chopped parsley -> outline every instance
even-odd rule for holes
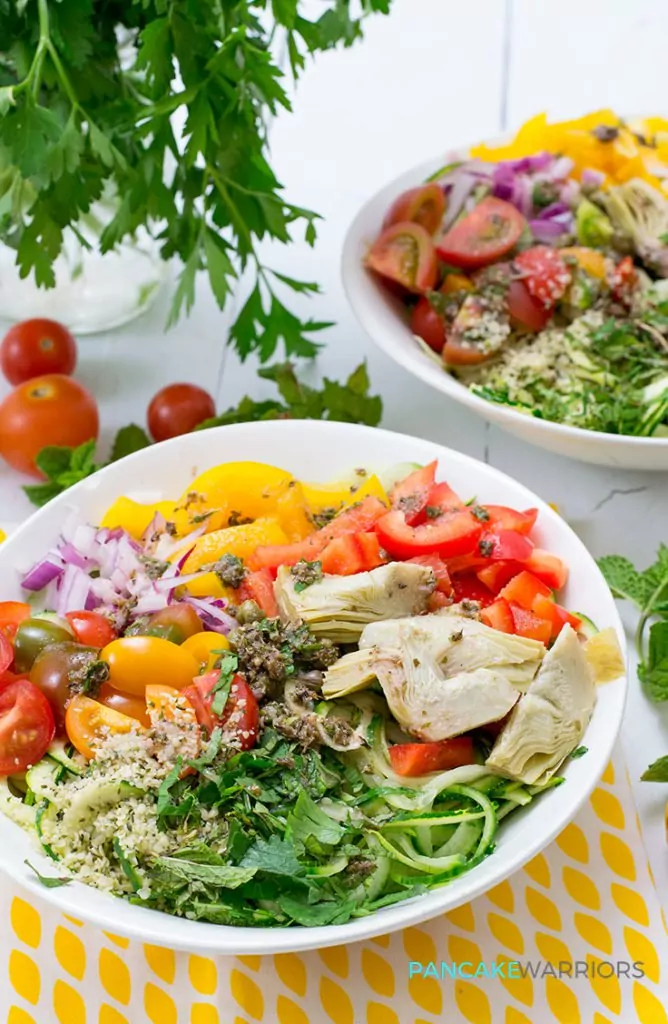
[[[323,578],[322,564],[319,560],[313,561],[302,560],[300,560],[291,567],[291,574],[294,580],[294,589],[298,594],[308,587],[318,582]]]

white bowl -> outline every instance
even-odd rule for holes
[[[612,596],[593,560],[577,536],[553,510],[522,485],[489,466],[430,442],[367,427],[323,422],[282,421],[237,425],[193,433],[139,452],[95,474],[38,511],[0,547],[1,600],[20,598],[19,574],[53,545],[67,516],[76,508],[82,518],[96,524],[112,501],[122,494],[144,501],[181,494],[196,473],[224,461],[255,460],[278,465],[309,481],[324,481],[338,477],[355,466],[381,469],[400,462],[439,460],[439,477],[448,479],[457,491],[485,502],[540,509],[536,540],[565,560],[572,570],[564,600],[566,606],[585,613],[601,627],[615,626],[622,646],[625,638]],[[0,866],[34,895],[108,930],[172,948],[223,954],[264,953],[308,949],[365,939],[429,919],[468,901],[502,881],[545,847],[572,819],[599,780],[609,760],[623,715],[627,680],[622,678],[600,689],[598,702],[583,742],[589,749],[585,757],[567,762],[564,773],[567,781],[503,824],[496,851],[473,870],[436,891],[339,926],[268,929],[238,928],[188,921],[138,907],[75,882],[59,888],[44,889],[24,864],[26,858],[46,874],[53,874],[55,865],[38,854],[29,836],[0,813]]]
[[[342,276],[344,288],[356,318],[372,340],[403,369],[440,391],[448,398],[469,407],[483,417],[527,442],[556,453],[592,463],[626,469],[659,471],[668,469],[668,438],[643,438],[596,432],[539,419],[506,406],[489,402],[475,394],[444,370],[436,358],[426,353],[414,336],[403,314],[403,304],[362,264],[368,249],[379,234],[384,216],[392,202],[401,192],[422,182],[448,161],[442,157],[407,171],[375,194],[360,210],[347,232],[342,253]],[[509,140],[492,140],[495,145]],[[459,157],[467,157],[464,149]]]

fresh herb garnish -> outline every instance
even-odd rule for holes
[[[585,755],[588,751],[588,747],[581,745],[574,749],[569,756],[570,756],[570,759],[578,759]]]
[[[70,877],[46,876],[42,875],[27,859],[23,863],[37,876],[38,881],[46,888],[57,888],[70,883],[73,879]]]
[[[664,755],[652,763],[641,776],[641,781],[668,782],[668,756]]]
[[[308,587],[318,582],[323,579],[322,563],[318,560],[312,561],[301,559],[292,566],[290,571],[294,581],[294,588],[295,592],[300,593]]]
[[[219,678],[211,691],[213,698],[211,709],[214,714],[219,716],[223,714],[228,700],[233,679],[238,669],[238,659],[237,655],[226,650],[221,657]]]
[[[443,514],[443,510],[442,506],[435,506],[427,505],[425,508],[425,514],[428,519],[433,519],[437,518]]]
[[[226,553],[216,562],[206,568],[215,573],[222,584],[231,588],[236,589],[240,587],[247,574],[245,567],[241,558],[235,555]]]
[[[488,522],[490,519],[490,514],[488,510],[482,506],[475,504],[469,509],[471,513],[479,522]]]

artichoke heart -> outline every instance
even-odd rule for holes
[[[487,766],[526,784],[544,783],[551,777],[564,759],[580,742],[588,725],[596,699],[595,682],[583,648],[576,634],[570,626],[564,626],[553,646],[546,654],[536,677],[513,710],[508,722],[500,733],[486,762]]]
[[[543,643],[502,633],[464,616],[443,613],[368,624],[359,641],[360,650],[344,656],[325,675],[322,692],[328,697],[338,697],[369,684],[375,676],[382,688],[392,715],[405,731],[427,741],[443,740],[504,717],[515,705],[522,691],[529,686],[545,653]]]
[[[668,278],[668,248],[663,240],[668,232],[668,200],[657,190],[641,179],[635,178],[601,193],[600,200],[605,207],[609,217],[617,234],[629,242],[642,261],[661,278]]]
[[[282,620],[292,622],[305,622],[314,634],[338,642],[356,642],[367,623],[424,612],[436,582],[433,572],[429,567],[417,564],[393,562],[370,571],[348,576],[328,576],[300,591],[295,590],[295,582],[289,567],[283,566],[279,570],[275,586],[275,594]]]

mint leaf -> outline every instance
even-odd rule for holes
[[[336,822],[320,809],[304,789],[299,794],[295,806],[288,816],[287,821],[288,830],[292,838],[303,842],[311,837],[322,843],[329,845],[336,845],[341,839],[344,833],[342,826]]]
[[[643,609],[651,595],[651,584],[646,575],[638,571],[627,558],[617,555],[599,557],[597,563],[615,597],[623,598],[631,601]]]
[[[356,903],[352,900],[322,902],[315,904],[310,904],[301,901],[287,894],[278,896],[277,902],[282,910],[294,921],[299,925],[314,927],[337,923],[339,920],[344,921],[348,919]]]
[[[68,447],[54,446],[47,446],[40,451],[37,456],[35,461],[38,469],[48,477],[55,480],[61,474],[70,469],[73,449]]]
[[[245,854],[240,863],[241,867],[251,867],[269,874],[291,877],[298,877],[304,875],[304,868],[297,858],[292,844],[276,835],[272,835],[269,840],[257,839]]]
[[[649,631],[649,641],[647,662],[642,675],[642,680],[651,699],[657,702],[662,702],[668,700],[668,622],[662,621],[653,624]]]
[[[641,781],[664,782],[668,782],[668,756],[662,756],[652,763],[641,776]]]
[[[174,881],[196,882],[208,885],[218,886],[230,889],[235,889],[251,880],[257,872],[257,868],[252,866],[217,865],[185,860],[181,858],[164,856],[156,858],[156,866],[161,873],[167,873]]]
[[[145,430],[137,425],[133,423],[120,429],[116,435],[113,444],[110,457],[110,462],[114,462],[148,446],[152,443]]]
[[[69,877],[44,876],[26,859],[24,862],[27,867],[36,875],[39,882],[46,888],[57,888],[70,883],[73,880]]]
[[[210,694],[215,695],[211,705],[212,712],[216,715],[222,715],[225,709],[228,699],[233,679],[238,667],[238,656],[230,652],[225,652],[221,659],[219,679],[213,688]]]

